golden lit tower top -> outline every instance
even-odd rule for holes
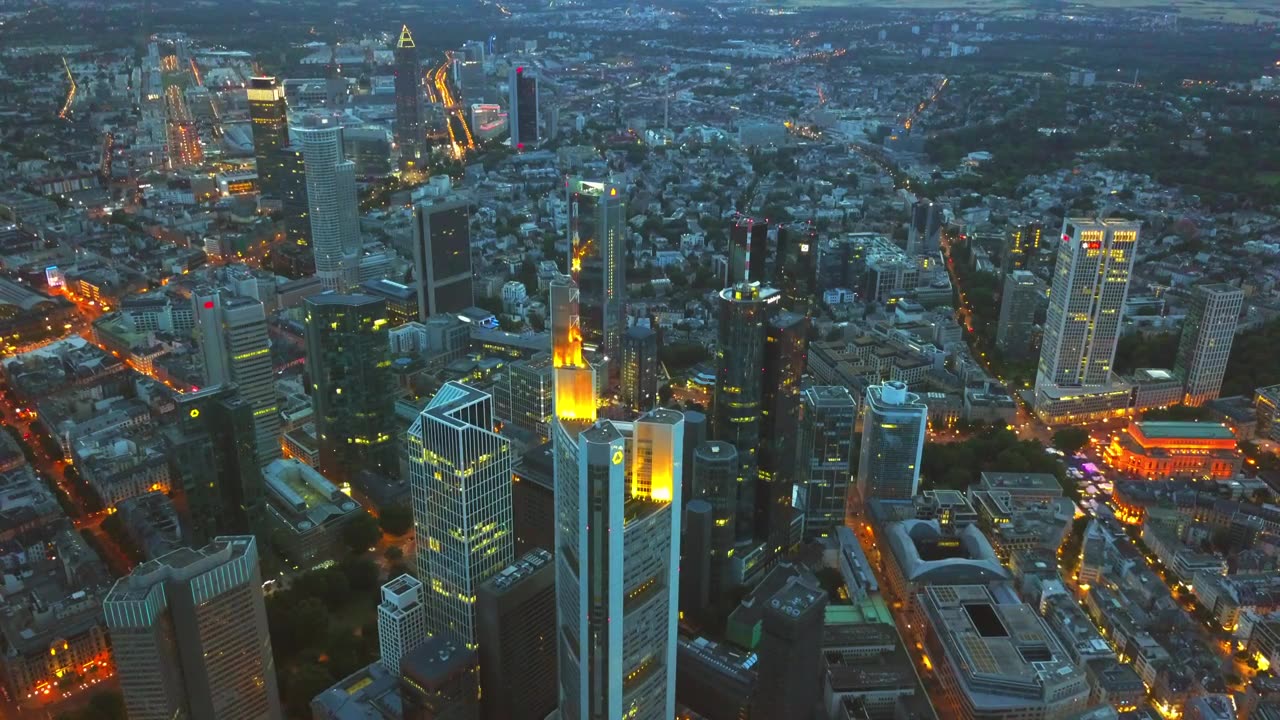
[[[562,276],[552,282],[550,287],[552,344],[554,372],[554,409],[556,417],[563,420],[593,421],[596,415],[595,372],[583,359],[582,335],[578,309],[579,291],[577,286],[569,276]]]
[[[397,44],[397,48],[415,48],[416,46],[411,33],[407,25],[403,25],[401,33]]]

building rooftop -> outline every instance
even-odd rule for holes
[[[538,570],[548,566],[552,561],[552,554],[546,550],[539,548],[530,551],[510,565],[502,570],[485,582],[484,586],[496,595],[500,595],[508,591],[516,585],[521,579],[526,578]]]
[[[1224,424],[1204,422],[1154,421],[1141,421],[1133,423],[1144,436],[1153,439],[1201,439],[1234,440],[1235,436],[1234,432]]]
[[[403,713],[399,690],[399,679],[384,668],[380,662],[376,662],[355,672],[319,694],[310,703],[315,720],[401,720]]]
[[[415,682],[420,686],[429,690],[437,687],[475,664],[476,660],[476,652],[467,649],[458,641],[445,635],[435,635],[401,658],[401,670],[403,675]]]

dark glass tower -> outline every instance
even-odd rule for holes
[[[567,183],[567,199],[569,207],[570,273],[580,290],[579,307],[584,344],[601,350],[610,360],[609,367],[618,368],[624,327],[626,244],[626,207],[624,189],[611,183],[586,181],[572,177]],[[609,371],[611,381],[617,382],[618,374],[616,368]]]
[[[509,77],[509,99],[508,120],[511,136],[511,147],[518,150],[537,145],[539,141],[539,105],[538,78],[532,70],[520,65],[511,69]]]
[[[782,304],[785,309],[803,315],[810,313],[814,289],[817,249],[817,239],[815,231],[809,225],[789,228],[779,226],[777,236],[777,281],[783,294]]]
[[[286,101],[283,88],[275,77],[252,77],[247,91],[259,187],[263,195],[283,200],[282,187],[285,157],[281,150],[289,144]]]
[[[622,376],[621,397],[623,403],[633,411],[639,413],[654,409],[657,403],[658,373],[657,333],[649,328],[637,326],[628,330],[623,340],[621,372]]]
[[[286,238],[291,245],[309,249],[311,241],[311,228],[309,214],[309,204],[305,172],[305,165],[301,145],[287,145],[278,150],[280,161],[278,184],[280,190],[284,216]],[[305,262],[311,269],[304,274],[314,274],[314,259],[311,251],[297,254],[306,257]]]
[[[828,597],[823,590],[808,585],[796,577],[769,599],[763,614],[761,639],[758,648],[758,680],[750,717],[765,720],[791,720],[816,717],[816,706],[821,703],[823,668],[822,652],[824,620]]]
[[[426,162],[426,134],[424,120],[424,95],[422,86],[423,76],[415,43],[407,25],[403,27],[394,52],[395,62],[395,116],[394,137],[400,153],[402,169],[418,168]]]
[[[759,457],[757,450],[760,444],[763,409],[764,326],[768,315],[781,297],[775,289],[741,283],[720,292],[719,342],[716,353],[717,379],[712,408],[712,435],[715,439],[730,443],[738,450],[741,480],[738,484],[736,538],[740,543],[753,539]]]
[[[791,519],[790,510],[796,463],[796,429],[799,419],[801,379],[806,369],[809,322],[806,316],[789,312],[780,312],[766,320],[762,391],[762,417],[759,464],[761,485],[757,487],[756,530],[757,538],[769,538],[774,545],[783,544]]]
[[[484,720],[543,720],[557,707],[555,566],[550,551],[536,548],[484,583],[477,592],[476,606],[483,716]]]
[[[467,201],[455,198],[417,205],[414,209],[414,261],[418,292],[418,307],[421,320],[440,314],[460,311],[474,305],[472,265],[470,246],[470,209]]]
[[[321,472],[336,485],[346,482],[362,468],[388,476],[398,476],[395,440],[397,432],[392,391],[394,382],[391,374],[385,301],[371,296],[326,293],[306,298],[306,369],[310,379],[313,411],[318,441]]]
[[[741,282],[763,282],[766,278],[766,266],[768,251],[768,231],[769,227],[767,222],[757,222],[749,218],[739,218],[730,229],[730,245],[729,274],[725,284],[730,287]]]
[[[694,451],[691,472],[693,497],[709,503],[712,523],[708,539],[709,547],[709,558],[707,582],[709,600],[722,606],[728,590],[728,564],[736,539],[737,499],[740,471],[737,449],[726,442],[708,441],[699,444]]]

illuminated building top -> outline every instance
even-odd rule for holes
[[[397,48],[415,48],[416,46],[411,33],[407,25],[403,25],[401,33],[397,44]]]

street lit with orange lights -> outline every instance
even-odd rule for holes
[[[461,159],[467,150],[474,150],[476,146],[459,100],[449,88],[449,71],[453,64],[454,51],[446,51],[444,62],[432,72],[432,84],[434,91],[428,90],[432,98],[438,98],[445,112],[445,121],[453,154],[456,159]],[[461,142],[454,127],[454,121],[461,128],[463,137]]]

